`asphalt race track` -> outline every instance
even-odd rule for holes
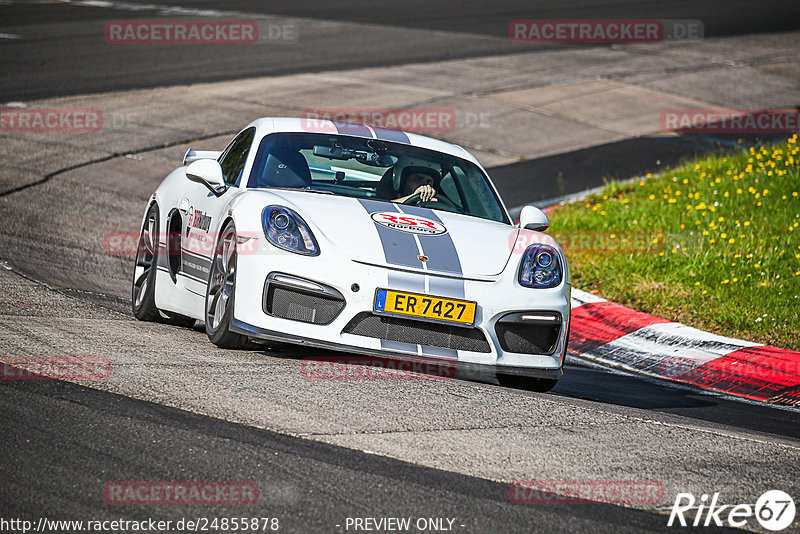
[[[800,21],[800,6],[793,2],[661,2],[645,7],[639,2],[567,2],[553,8],[542,2],[427,3],[303,2],[129,0],[125,2],[0,2],[0,102],[98,102],[122,110],[145,108],[152,98],[152,111],[100,137],[30,137],[1,132],[0,199],[0,354],[5,362],[16,356],[103,356],[113,363],[113,374],[104,381],[0,380],[0,518],[79,520],[107,519],[160,520],[236,517],[279,518],[281,532],[355,532],[347,518],[451,518],[453,532],[664,532],[677,493],[719,494],[726,504],[751,503],[767,490],[779,489],[800,498],[800,418],[797,411],[734,400],[569,360],[562,381],[548,394],[511,389],[461,376],[451,379],[307,380],[302,365],[331,355],[289,347],[266,350],[223,351],[209,344],[201,324],[190,329],[135,321],[128,299],[131,258],[104,253],[103,235],[110,230],[136,230],[148,196],[188,147],[219,149],[249,115],[298,109],[237,100],[237,106],[205,106],[216,87],[186,85],[295,75],[324,77],[348,70],[539,54],[573,48],[521,45],[507,40],[507,21],[518,18],[650,18],[703,20],[707,37],[750,39],[749,34],[765,34],[790,48]],[[731,148],[732,138],[632,136],[521,160],[482,147],[503,197],[540,201],[598,186],[608,176],[627,177],[654,170],[696,153]],[[290,45],[195,47],[98,47],[106,20],[202,16],[205,9],[220,17],[298,24],[303,38]],[[258,485],[258,501],[255,505],[173,506],[110,504],[103,488],[114,481],[248,481]],[[652,481],[664,491],[654,503],[519,504],[510,499],[509,484],[521,480],[580,481]],[[180,92],[198,100],[195,118],[187,115],[173,99]],[[160,114],[181,119],[156,130],[149,121]],[[783,73],[800,72],[797,63],[774,62]],[[800,104],[797,85],[778,88]],[[564,185],[555,183],[560,172],[575,178]],[[744,529],[763,533],[752,517]],[[591,53],[612,54],[614,47],[599,47]],[[786,532],[800,532],[798,520]],[[14,371],[2,363],[3,376]]]

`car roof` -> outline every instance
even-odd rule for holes
[[[362,125],[337,122],[322,119],[287,117],[267,117],[256,119],[248,127],[256,127],[259,137],[272,133],[287,132],[327,133],[331,134],[364,137],[381,138],[386,140],[432,150],[468,160],[480,166],[480,164],[474,156],[460,146],[440,140],[417,134],[380,128],[365,127]],[[398,133],[402,135],[392,135]]]

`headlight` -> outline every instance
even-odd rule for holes
[[[557,286],[561,283],[563,275],[560,258],[557,252],[553,247],[541,244],[529,246],[523,256],[519,271],[518,279],[520,284],[527,287],[536,288],[552,288]]]
[[[309,227],[299,214],[288,208],[281,206],[269,206],[262,212],[262,224],[267,240],[278,248],[305,255],[319,255],[319,247]]]

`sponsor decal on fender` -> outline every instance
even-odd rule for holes
[[[187,228],[197,228],[207,232],[209,230],[211,221],[212,218],[204,212],[197,210],[190,206],[188,213],[188,221]]]
[[[446,227],[441,223],[422,217],[398,213],[377,212],[370,214],[373,221],[380,225],[400,231],[408,233],[424,235],[440,235],[447,232]]]

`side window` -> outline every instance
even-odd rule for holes
[[[220,162],[225,182],[232,185],[237,183],[243,171],[255,134],[255,128],[249,128],[243,132],[230,144],[228,148],[222,156]]]

